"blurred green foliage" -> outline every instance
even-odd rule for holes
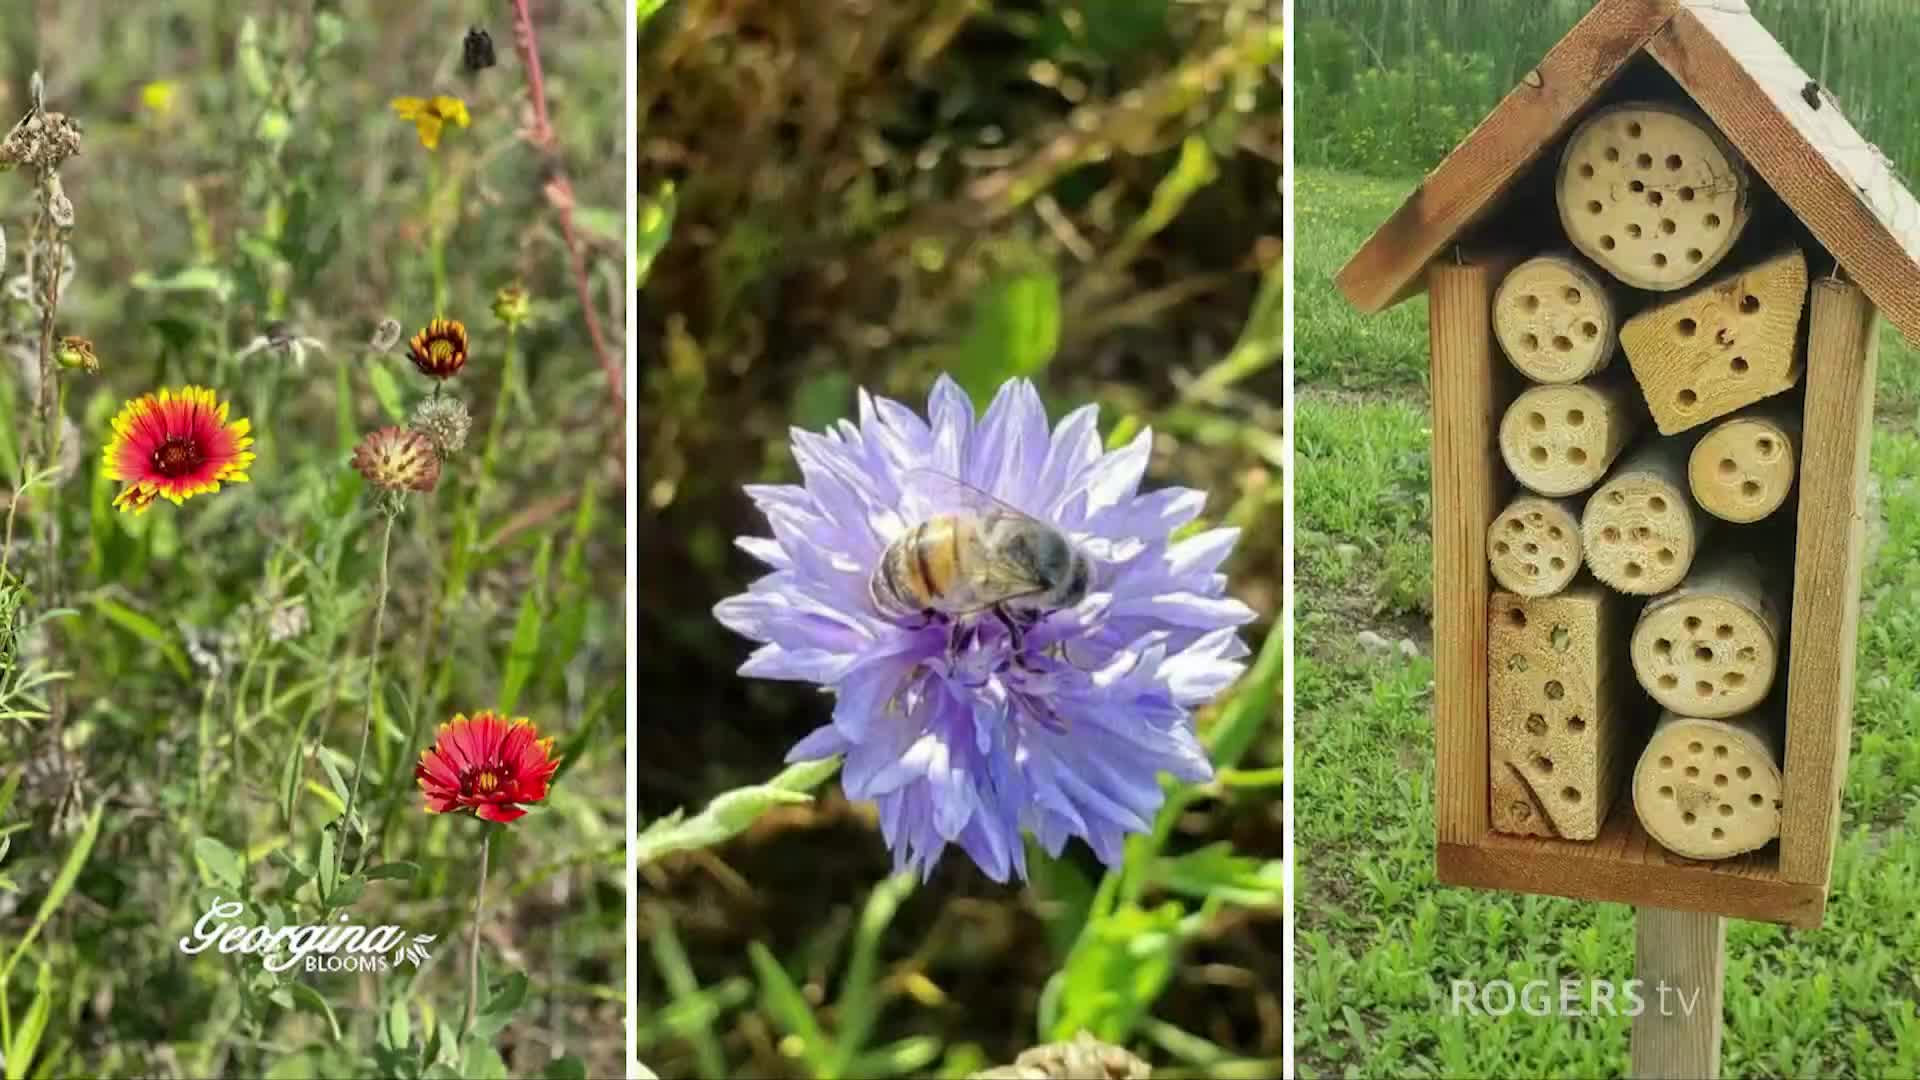
[[[0,708],[0,1039],[9,1076],[599,1075],[622,1068],[624,611],[619,416],[591,352],[547,185],[553,164],[519,132],[527,85],[502,15],[500,65],[471,78],[458,73],[468,7],[440,1],[399,6],[356,0],[303,5],[175,0],[135,5],[79,0],[0,15],[0,126],[26,113],[29,74],[44,71],[47,105],[82,124],[83,150],[60,170],[75,216],[54,331],[92,340],[101,373],[62,372],[55,411],[69,423],[50,479],[22,476],[38,367],[38,318],[17,289],[41,208],[32,175],[0,174],[0,225],[11,242],[0,283],[0,478],[10,509],[9,575],[24,575],[33,593],[18,666],[63,674]],[[543,10],[537,23],[556,141],[587,242],[582,268],[588,304],[624,306],[623,5]],[[493,841],[476,1009],[465,1002],[481,833],[471,817],[424,815],[411,769],[438,722],[504,704],[534,719],[568,759],[546,805]],[[365,344],[383,318],[415,331],[437,312],[466,322],[473,356],[441,395],[460,398],[484,430],[394,526],[384,635],[371,640],[384,517],[347,456],[362,433],[406,419],[430,390],[406,359]],[[185,382],[213,387],[257,437],[251,481],[136,516],[116,512],[98,457],[123,400]],[[257,957],[183,954],[178,944],[216,897],[241,903],[248,925],[393,924],[433,938],[426,961],[374,973],[265,971]],[[438,93],[460,96],[473,116],[429,155],[389,101]],[[512,336],[487,314],[496,290],[518,281],[534,296],[532,317]],[[361,717],[372,717],[367,769],[347,821]]]

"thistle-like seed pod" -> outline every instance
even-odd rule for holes
[[[465,403],[451,395],[425,398],[416,408],[411,423],[412,428],[426,436],[443,460],[460,452],[467,440],[471,425],[471,419]]]

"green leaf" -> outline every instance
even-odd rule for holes
[[[97,839],[105,807],[103,803],[96,806],[44,898],[26,933],[17,944],[0,971],[0,986],[4,986],[21,958],[54,913],[65,900],[86,862]]]
[[[409,1046],[411,1037],[411,1024],[409,1007],[405,995],[396,995],[389,1007],[386,1017],[385,1032],[389,1046],[397,1050],[404,1050]]]
[[[147,271],[137,271],[130,280],[131,286],[142,291],[163,292],[200,292],[212,294],[223,303],[230,297],[234,286],[231,278],[221,271],[211,267],[192,267],[162,278]]]
[[[1264,731],[1279,731],[1280,719],[1275,698],[1284,676],[1286,656],[1285,636],[1276,628],[1271,630],[1253,666],[1203,736],[1215,767],[1225,769],[1234,767]]]
[[[97,592],[92,598],[95,608],[109,621],[155,647],[171,664],[182,679],[191,680],[192,672],[185,655],[169,634],[151,619]]]
[[[1155,861],[1152,875],[1154,882],[1171,891],[1199,899],[1213,898],[1250,907],[1274,906],[1283,902],[1284,897],[1278,863],[1235,853],[1230,842],[1221,841],[1178,856],[1163,856]]]
[[[342,1038],[342,1033],[335,1015],[326,998],[310,985],[299,981],[294,981],[288,984],[298,1009],[324,1017],[328,1024],[334,1041],[339,1042]]]
[[[1051,362],[1060,339],[1061,302],[1058,278],[1048,269],[1017,272],[990,283],[975,301],[970,327],[959,349],[951,374],[978,404],[984,406],[1007,379],[1038,375]]]
[[[219,840],[210,836],[202,836],[195,840],[193,846],[194,856],[201,869],[203,877],[213,884],[238,892],[244,876],[244,864],[241,856]]]
[[[863,910],[856,932],[852,956],[843,978],[836,1009],[837,1035],[828,1072],[833,1075],[867,1075],[861,1070],[852,1068],[854,1057],[862,1047],[877,1017],[879,1007],[874,993],[881,940],[900,905],[911,892],[917,880],[912,872],[893,875],[874,888]]]
[[[828,1042],[801,991],[771,952],[757,940],[748,944],[750,960],[761,985],[761,1006],[785,1032],[798,1038],[802,1045],[802,1055],[817,1075],[834,1075],[828,1071]]]
[[[510,975],[495,987],[471,1026],[471,1034],[482,1039],[490,1038],[506,1027],[516,1012],[524,1005],[528,991],[528,980],[524,974],[516,972]]]
[[[1064,965],[1058,1013],[1046,1040],[1067,1040],[1084,1027],[1103,1041],[1119,1044],[1127,1042],[1140,1018],[1146,1014],[1169,983],[1182,942],[1183,908],[1172,902],[1150,909],[1129,904],[1090,924]]]
[[[317,843],[316,866],[316,884],[322,903],[330,903],[339,881],[339,854],[337,829],[330,825],[320,829]]]
[[[497,1051],[490,1043],[476,1039],[467,1046],[460,1075],[469,1080],[506,1080],[507,1074],[506,1065]]]
[[[35,997],[6,1051],[6,1080],[23,1080],[30,1075],[29,1069],[47,1025],[51,1007],[51,975],[49,965],[43,961],[40,966]]]
[[[543,1080],[586,1080],[587,1074],[586,1066],[583,1060],[573,1055],[566,1055],[549,1062],[542,1074]]]
[[[498,706],[502,713],[511,713],[534,668],[539,655],[539,643],[543,614],[545,585],[552,553],[551,538],[545,538],[541,542],[530,584],[523,595],[512,643],[505,666]]]
[[[379,404],[390,420],[396,424],[405,424],[407,416],[399,386],[389,366],[382,360],[376,360],[363,368],[367,373],[371,387]]]
[[[939,1038],[931,1036],[911,1036],[863,1054],[854,1059],[846,1076],[879,1077],[923,1075],[926,1067],[941,1057],[944,1045]]]
[[[410,862],[395,862],[376,865],[364,871],[361,876],[368,880],[416,880],[420,869],[417,864]]]
[[[671,182],[663,182],[652,199],[641,197],[636,208],[636,265],[632,288],[638,290],[646,283],[653,260],[664,247],[670,237],[676,208],[675,188]]]
[[[8,777],[4,784],[0,786],[0,819],[4,819],[10,809],[24,773],[24,769],[16,769]]]

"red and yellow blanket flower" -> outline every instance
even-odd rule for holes
[[[510,719],[484,710],[471,718],[457,714],[439,727],[433,747],[422,752],[415,773],[429,813],[470,810],[482,819],[502,823],[512,822],[527,813],[520,807],[543,801],[560,759],[552,755],[554,738],[540,738],[537,727],[526,717]]]
[[[104,476],[128,484],[114,499],[114,505],[124,511],[141,513],[161,496],[178,505],[196,494],[217,492],[222,483],[248,482],[246,470],[255,458],[248,419],[229,420],[229,403],[220,401],[213,390],[191,385],[175,390],[165,389],[130,400],[112,420],[112,436],[103,453]]]

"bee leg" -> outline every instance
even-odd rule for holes
[[[1024,630],[1010,612],[1002,605],[995,605],[992,609],[997,618],[1006,628],[1009,634],[1011,648],[1017,660],[1021,657],[1024,643]]]

